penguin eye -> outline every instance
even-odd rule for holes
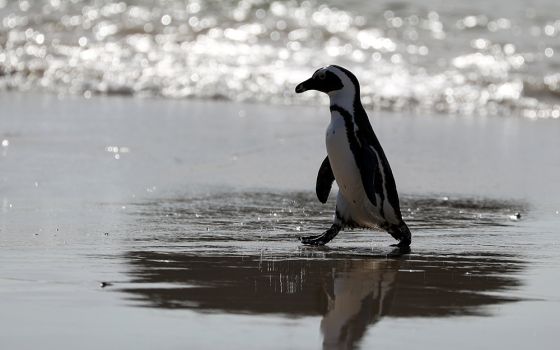
[[[326,73],[323,71],[322,71],[318,73],[318,77],[320,80],[324,80],[326,77]]]

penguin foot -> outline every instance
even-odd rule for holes
[[[300,236],[300,241],[305,245],[323,246],[324,245],[330,241],[326,239],[325,240],[324,234],[320,234],[320,235],[301,237]]]
[[[332,240],[338,233],[341,229],[341,227],[337,225],[333,224],[328,230],[321,234],[312,236],[300,237],[300,241],[304,244],[307,245],[322,246],[326,244]]]
[[[394,244],[390,245],[393,247],[404,248],[408,248],[410,247],[411,241],[410,239],[404,239],[399,242],[399,243]]]
[[[387,230],[390,235],[394,238],[400,241],[399,242],[399,243],[391,245],[391,246],[403,248],[405,247],[409,247],[411,243],[411,235],[410,231],[407,226],[404,222],[401,222],[401,224],[397,226],[389,227]]]

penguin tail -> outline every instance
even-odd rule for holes
[[[411,242],[411,233],[408,227],[404,221],[401,221],[401,223],[397,225],[392,225],[387,228],[387,232],[394,238],[400,242],[395,246],[402,247],[406,247],[410,246]]]

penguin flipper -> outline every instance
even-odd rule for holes
[[[327,156],[322,163],[318,172],[316,184],[316,193],[318,198],[321,203],[326,203],[332,187],[332,184],[335,179],[329,160]]]

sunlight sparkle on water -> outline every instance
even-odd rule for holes
[[[373,9],[367,6],[332,6],[314,0],[301,2],[266,2],[242,1],[224,4],[211,2],[193,1],[185,5],[180,1],[156,2],[149,6],[143,3],[105,2],[86,0],[65,3],[53,0],[40,7],[29,1],[1,2],[7,13],[0,22],[0,35],[7,40],[0,50],[0,89],[28,90],[32,87],[62,93],[80,94],[88,98],[97,94],[135,94],[182,98],[212,98],[271,103],[295,103],[322,102],[317,94],[294,95],[292,88],[314,69],[336,62],[353,70],[360,78],[366,107],[393,110],[409,108],[468,114],[489,114],[519,112],[522,116],[553,117],[555,108],[541,96],[557,95],[560,90],[558,84],[541,84],[550,73],[548,63],[558,64],[554,49],[560,28],[560,20],[540,24],[538,9],[529,24],[521,24],[515,19],[462,11],[452,15],[425,10],[412,14],[400,9]],[[519,86],[526,87],[516,93],[496,94],[495,86]],[[502,35],[508,35],[509,42],[503,43]],[[396,75],[402,82],[394,84]]]

